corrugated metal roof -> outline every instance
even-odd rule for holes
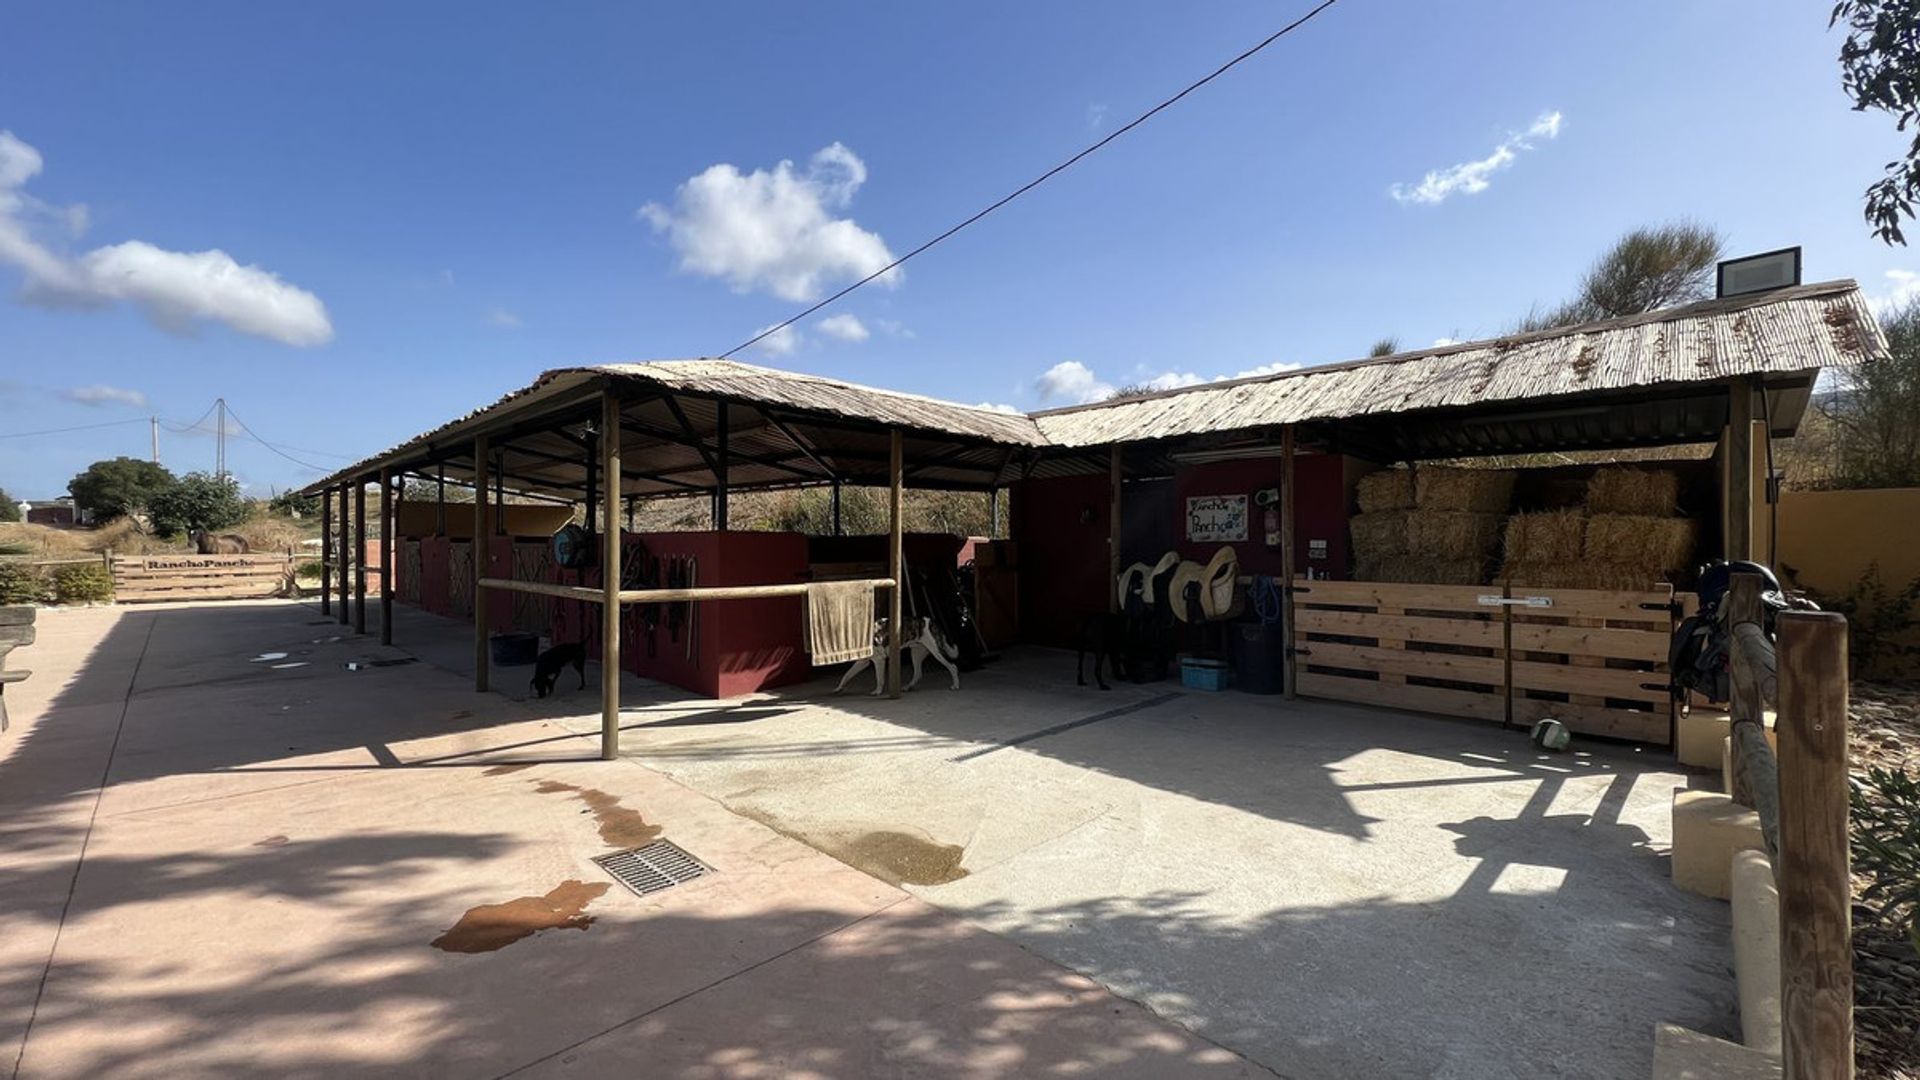
[[[1033,414],[1042,432],[1052,445],[1075,447],[1150,440],[1284,424],[1553,397],[1582,393],[1849,366],[1886,353],[1884,336],[1853,281],[1839,281],[1691,305],[1643,315],[1228,382]]]
[[[1642,315],[1043,412],[1026,416],[727,360],[696,359],[559,368],[475,411],[311,484],[309,492],[366,476],[384,466],[413,467],[433,450],[521,418],[546,417],[588,404],[594,384],[609,377],[696,402],[733,401],[801,426],[847,420],[919,434],[919,464],[910,461],[910,480],[971,484],[1011,479],[1015,452],[1076,449],[1256,429],[1283,424],[1374,417],[1673,385],[1708,384],[1741,375],[1802,373],[1825,367],[1847,367],[1887,354],[1885,338],[1854,281],[1844,280],[1698,304]],[[820,469],[792,455],[745,463],[732,475],[737,486],[805,482]],[[630,490],[667,490],[700,484],[698,452],[660,442],[647,447],[668,478]],[[815,449],[836,470],[835,450],[850,461],[873,459],[853,428],[842,427]],[[527,480],[550,480],[563,492],[562,475],[582,468],[555,455],[549,468],[523,465]],[[1028,475],[1048,474],[1045,458],[1024,464]],[[768,453],[791,443],[781,431]],[[849,463],[843,477],[872,469]],[[673,473],[694,473],[676,484]]]

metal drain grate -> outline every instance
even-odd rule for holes
[[[710,872],[710,868],[670,841],[658,840],[639,848],[598,857],[592,860],[616,879],[640,896],[648,895],[694,880]]]

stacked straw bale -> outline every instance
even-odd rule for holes
[[[1678,514],[1679,475],[1671,470],[1651,470],[1627,467],[1604,467],[1596,470],[1588,482],[1586,504],[1589,513],[1600,515],[1626,515],[1646,517],[1672,517]]]
[[[1423,510],[1470,512],[1504,514],[1510,507],[1517,471],[1501,469],[1475,469],[1435,466],[1426,466],[1415,471],[1415,505]]]
[[[1357,501],[1362,514],[1411,509],[1415,504],[1415,488],[1414,473],[1412,469],[1392,468],[1370,473],[1360,478],[1357,485]]]
[[[1517,515],[1508,521],[1501,577],[1513,585],[1546,588],[1576,588],[1626,591],[1650,589],[1689,567],[1698,543],[1697,523],[1678,514],[1679,477],[1672,471],[1610,466],[1596,470],[1589,482],[1585,509]]]
[[[1469,585],[1485,583],[1487,563],[1481,559],[1445,559],[1414,555],[1390,555],[1371,559],[1361,558],[1356,562],[1355,580],[1397,583],[1454,585]]]
[[[1354,554],[1360,560],[1390,556],[1404,555],[1409,551],[1408,532],[1408,512],[1403,510],[1386,510],[1355,515],[1349,522]]]
[[[1425,466],[1414,469],[1383,470],[1362,478],[1358,495],[1363,513],[1350,520],[1356,558],[1356,576],[1362,580],[1434,584],[1481,584],[1488,580],[1488,568],[1496,556],[1516,476],[1512,470],[1486,470]]]

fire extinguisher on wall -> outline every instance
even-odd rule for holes
[[[1278,550],[1282,544],[1278,489],[1272,488],[1259,491],[1255,496],[1255,504],[1263,508],[1262,523],[1265,544],[1269,549]]]

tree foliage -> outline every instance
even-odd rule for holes
[[[1681,221],[1631,230],[1589,267],[1573,298],[1554,308],[1530,310],[1515,329],[1519,332],[1549,329],[1609,318],[1639,314],[1706,298],[1712,294],[1713,272],[1721,256],[1723,239],[1715,230],[1693,222]]]
[[[22,517],[17,501],[8,493],[4,489],[0,489],[0,522],[19,522]]]
[[[280,516],[302,518],[316,516],[319,511],[318,499],[309,495],[304,495],[295,490],[287,490],[273,495],[268,501],[267,506],[269,512]]]
[[[247,519],[250,511],[249,502],[241,495],[237,482],[230,477],[219,477],[202,472],[192,472],[152,496],[146,508],[155,532],[165,538],[197,530],[213,531],[232,527]]]
[[[1386,336],[1375,342],[1369,349],[1368,357],[1377,358],[1392,355],[1398,351],[1398,342],[1395,336]]]
[[[1914,202],[1920,198],[1920,0],[1838,0],[1831,13],[1830,26],[1845,24],[1848,34],[1839,54],[1843,87],[1857,110],[1878,109],[1894,114],[1899,132],[1914,126],[1915,132],[1904,157],[1888,163],[1883,178],[1870,186],[1865,193],[1864,215],[1874,234],[1889,244],[1906,244],[1899,222],[1914,215]]]
[[[147,510],[155,495],[169,488],[176,482],[172,473],[158,463],[123,456],[96,462],[69,482],[68,488],[78,510],[90,514],[95,522],[103,522]]]
[[[1881,317],[1881,323],[1889,344],[1889,356],[1834,373],[1836,387],[1818,400],[1816,406],[1828,429],[1830,464],[1825,486],[1871,488],[1920,486],[1920,356],[1920,354],[1920,299]]]

